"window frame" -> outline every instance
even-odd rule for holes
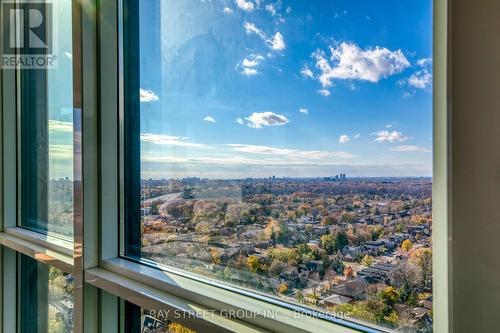
[[[197,281],[176,270],[160,270],[122,257],[124,233],[123,227],[124,217],[123,185],[125,176],[122,170],[123,114],[124,96],[123,92],[122,19],[121,0],[73,0],[73,22],[74,102],[75,118],[80,121],[75,124],[75,142],[82,142],[74,151],[76,175],[74,241],[60,240],[18,227],[18,201],[17,171],[16,133],[17,113],[16,94],[19,88],[15,70],[1,70],[0,172],[1,227],[0,238],[0,300],[0,332],[14,332],[17,325],[15,307],[11,306],[16,303],[16,273],[6,268],[14,264],[18,252],[75,275],[75,332],[122,332],[125,319],[119,305],[119,297],[140,306],[151,306],[175,309],[188,305],[192,309],[208,309],[229,307],[244,310],[278,306],[223,288]],[[434,331],[447,332],[450,326],[449,231],[450,152],[448,97],[449,93],[448,72],[448,0],[434,0],[434,86],[433,214],[434,223],[433,238]],[[298,319],[293,317],[293,311],[289,309],[284,319],[261,317],[251,323],[222,317],[189,319],[185,324],[189,327],[201,327],[206,332],[266,332],[302,332],[310,330],[336,332],[387,332],[379,327],[370,328],[364,323],[353,329],[312,317]],[[220,293],[228,296],[228,301],[222,303]]]

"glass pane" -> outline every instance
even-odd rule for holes
[[[401,330],[430,331],[432,326],[431,233],[432,133],[432,1],[399,2],[395,1],[226,1],[170,0],[124,1],[124,109],[126,256],[188,271],[207,282],[218,281],[288,303],[321,310],[333,315]]]
[[[54,52],[58,59],[56,67],[45,69],[29,69],[25,68],[20,70],[20,98],[18,102],[21,110],[20,119],[20,147],[21,225],[42,233],[53,233],[67,237],[73,236],[73,99],[71,6],[71,0],[52,1],[54,31],[58,32],[53,37],[57,47]]]
[[[19,255],[20,265],[20,273],[19,302],[20,310],[19,314],[20,318],[20,332],[25,333],[69,333],[73,332],[73,278],[71,274],[64,273],[58,269],[39,262],[25,255]]]
[[[150,309],[152,310],[145,309],[128,302],[124,301],[125,303],[125,332],[128,333],[197,333],[193,330],[176,322],[175,323],[175,318],[168,318],[176,316],[172,313],[162,309]]]

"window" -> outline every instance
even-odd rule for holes
[[[36,231],[71,238],[73,234],[73,80],[71,13],[71,0],[52,1],[55,30],[57,34],[57,48],[55,52],[58,59],[58,68],[42,69],[20,69],[18,79],[20,83],[18,106],[20,110],[19,125],[19,142],[20,170],[19,174],[20,194],[20,225]]]
[[[386,1],[360,5],[342,1],[282,2],[165,0],[145,1],[124,0],[123,12],[123,126],[121,135],[125,217],[124,256],[163,269],[181,269],[193,278],[300,311],[311,309],[349,320],[409,331],[428,331],[432,329],[432,205],[431,201],[432,173],[432,33],[431,1],[400,3]]]
[[[468,324],[458,316],[465,311],[482,312],[480,297],[484,289],[450,287],[466,280],[465,270],[479,272],[471,284],[493,287],[494,259],[459,246],[468,242],[487,249],[462,231],[471,204],[478,222],[491,212],[489,200],[480,206],[463,196],[465,184],[483,179],[475,174],[468,174],[463,164],[451,176],[448,135],[452,125],[454,139],[468,129],[485,143],[476,126],[467,127],[463,111],[451,123],[447,113],[446,37],[446,2],[435,2],[438,27],[435,31],[437,51],[432,51],[432,1],[380,1],[376,2],[275,0],[158,0],[48,1],[19,0],[2,2],[2,67],[13,38],[24,32],[23,44],[30,45],[30,33],[46,37],[53,31],[57,66],[30,68],[24,64],[0,71],[0,332],[141,332],[227,333],[244,332],[446,332]],[[471,53],[454,51],[454,81],[461,82],[455,71]],[[453,165],[471,159],[453,147]],[[454,140],[454,146],[472,148],[471,141]],[[459,221],[451,234],[448,229],[451,215]],[[450,238],[453,244],[453,261],[449,262]],[[433,90],[437,97],[432,120]],[[488,67],[476,61],[477,70]],[[453,37],[458,42],[462,27]],[[466,297],[471,302],[452,302]],[[485,171],[484,178],[495,179]]]
[[[32,332],[69,333],[73,332],[73,278],[71,274],[64,273],[58,269],[39,262],[25,255],[19,254],[19,263],[20,284],[19,288],[20,320],[20,332]]]

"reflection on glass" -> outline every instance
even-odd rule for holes
[[[141,308],[131,303],[127,302],[125,304],[126,313],[125,316],[126,320],[125,329],[126,333],[195,333],[197,332],[172,320],[169,317],[169,312],[161,309],[153,310],[149,310]]]
[[[72,55],[71,1],[67,0],[53,1],[54,29],[55,53],[57,57],[57,67],[45,70],[39,69],[21,69],[21,136],[20,140],[21,160],[21,224],[36,231],[55,234],[71,238],[73,234],[73,115]]]
[[[56,268],[48,266],[24,255],[20,255],[21,267],[20,273],[21,279],[20,294],[21,332],[60,333],[69,333],[73,332],[73,278],[71,274],[64,273]]]
[[[157,0],[153,1],[127,1],[125,36],[125,126],[126,176],[133,182],[127,185],[128,255],[137,256],[278,298],[283,301],[317,309],[336,315],[397,329],[423,332],[432,330],[431,157],[432,118],[431,1],[404,3],[384,1],[374,3],[345,1],[237,1]]]

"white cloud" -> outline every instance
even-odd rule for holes
[[[306,78],[314,78],[314,75],[312,71],[308,66],[307,63],[301,70],[301,75]]]
[[[214,118],[210,116],[206,116],[203,120],[207,122],[215,123],[216,122]]]
[[[300,107],[299,112],[304,114],[308,114],[308,112],[309,112],[307,108],[301,108]]]
[[[409,77],[398,81],[398,84],[403,85],[407,85],[414,88],[419,89],[427,89],[432,87],[432,58],[424,58],[418,60],[416,64],[423,69],[421,69],[416,71]]]
[[[345,144],[349,142],[351,140],[349,136],[344,134],[345,135],[341,135],[339,138],[339,143]]]
[[[321,95],[326,97],[330,95],[331,94],[329,90],[323,89],[324,90],[320,90],[317,92]]]
[[[432,65],[432,58],[422,58],[417,61],[417,65],[421,66],[422,67],[426,67]]]
[[[49,128],[49,132],[68,132],[72,133],[73,131],[73,124],[72,122],[68,122],[53,120],[49,120],[48,123]]]
[[[428,70],[427,69],[423,69],[412,74],[407,80],[408,85],[418,89],[423,89],[430,88],[432,85],[432,74],[428,72]]]
[[[286,155],[291,158],[304,159],[315,159],[338,158],[353,158],[354,155],[344,152],[340,152],[318,151],[315,150],[311,151],[294,149],[286,148],[281,148],[266,146],[251,145],[237,144],[227,144],[231,147],[236,151],[252,154],[265,155]]]
[[[377,82],[382,79],[392,75],[400,73],[411,65],[401,50],[391,51],[386,48],[379,47],[364,49],[364,50],[355,44],[344,42],[335,47],[331,46],[330,51],[331,55],[328,59],[324,51],[318,50],[312,54],[316,61],[316,67],[320,72],[318,79],[324,87],[329,87],[333,85],[332,80],[337,79],[362,80],[372,82]]]
[[[235,0],[236,5],[241,9],[249,12],[254,10],[255,9],[255,5],[254,2],[245,0]]]
[[[146,90],[141,88],[140,91],[140,102],[148,103],[149,102],[157,101],[159,100],[159,96],[151,90]]]
[[[248,76],[253,76],[258,74],[258,71],[252,68],[244,68],[239,72],[242,74]]]
[[[417,145],[402,145],[398,146],[391,148],[391,151],[398,152],[418,152],[427,153],[431,152],[431,150]]]
[[[234,13],[233,12],[233,10],[232,9],[228,7],[224,7],[223,12],[223,13],[228,14]]]
[[[375,141],[378,142],[400,142],[408,140],[408,137],[406,136],[401,132],[395,131],[395,130],[391,132],[392,131],[382,130],[384,131],[379,131],[375,133],[376,137]]]
[[[283,115],[280,115],[272,112],[266,111],[268,112],[255,112],[249,116],[244,119],[248,121],[247,125],[252,128],[260,129],[264,126],[281,126],[286,124],[290,121]]]
[[[258,35],[261,39],[265,39],[266,37],[265,33],[253,23],[249,22],[245,22],[243,25],[244,28],[246,33],[249,34],[253,34],[251,33]]]
[[[210,148],[210,146],[203,144],[194,143],[186,141],[188,139],[182,137],[165,135],[146,133],[141,133],[140,138],[141,141],[144,142],[152,143],[156,145],[178,146],[182,147],[201,148]]]
[[[283,36],[282,35],[280,32],[277,32],[272,38],[267,40],[266,43],[271,49],[277,51],[281,51],[285,49],[286,47]]]
[[[242,62],[237,65],[241,69],[239,73],[248,76],[252,76],[258,74],[258,72],[256,68],[265,58],[261,55],[257,54],[251,54],[246,58],[242,61]]]
[[[384,127],[387,128],[387,129],[392,127],[394,125],[391,124],[389,124]]]
[[[356,133],[353,137],[355,139],[356,139],[360,138],[361,134],[360,133]]]
[[[241,65],[244,67],[255,67],[259,65],[261,61],[262,61],[265,59],[262,55],[256,54],[250,54],[249,56],[242,61]]]
[[[242,118],[238,118],[234,121],[237,123],[241,125],[245,124],[244,123],[244,122]]]
[[[265,6],[265,10],[269,12],[272,16],[276,15],[276,10],[273,4],[269,4]]]

